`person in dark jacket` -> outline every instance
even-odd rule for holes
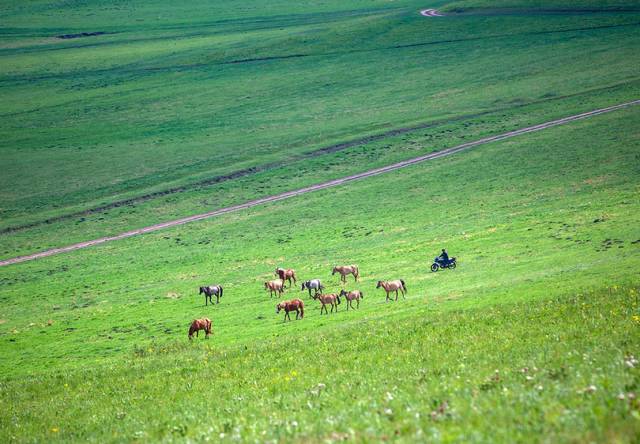
[[[446,249],[442,249],[442,252],[438,258],[443,264],[448,264],[449,262],[449,257],[447,251],[446,253]]]

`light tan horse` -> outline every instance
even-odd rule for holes
[[[347,311],[351,305],[352,310],[354,308],[352,304],[354,299],[355,301],[356,299],[357,304],[356,308],[359,308],[359,303],[360,299],[363,299],[363,294],[360,290],[356,290],[350,291],[341,290],[340,295],[340,297],[345,297],[345,298],[347,302]]]
[[[359,275],[358,265],[345,265],[343,266],[335,266],[332,271],[333,276],[337,271],[341,276],[341,282],[346,283],[346,276],[350,274],[354,275],[355,281],[358,281]]]
[[[291,279],[293,279],[293,281],[294,285],[297,281],[295,273],[295,270],[291,269],[289,269],[277,268],[275,271],[275,275],[279,277],[282,281],[288,280],[289,282],[290,287],[292,286]]]
[[[304,304],[302,300],[298,299],[292,299],[294,300],[280,302],[276,307],[276,315],[282,310],[286,311],[285,312],[285,321],[287,319],[291,320],[289,312],[296,311],[296,320],[303,319],[304,315]]]
[[[264,283],[264,285],[265,289],[270,291],[270,297],[273,297],[273,294],[276,293],[276,295],[282,295],[282,294],[284,290],[284,281],[280,280],[272,280],[274,281],[269,281]]]
[[[406,299],[405,294],[407,290],[405,283],[401,278],[400,280],[388,281],[378,281],[376,288],[377,289],[381,287],[386,291],[386,301],[390,300],[389,293],[395,291],[396,296],[395,301],[399,300],[398,299],[398,290],[400,290],[403,296],[403,299]]]
[[[330,314],[326,306],[331,304],[331,312],[333,312],[335,307],[336,313],[338,310],[338,306],[341,302],[340,300],[340,296],[335,294],[319,294],[311,297],[316,300],[320,300],[321,304],[322,304],[320,312],[321,315],[324,308],[326,314]]]
[[[194,319],[190,327],[188,336],[190,341],[195,332],[197,337],[200,330],[205,330],[205,338],[209,339],[208,338],[211,334],[212,331],[211,322],[208,318],[201,319]]]

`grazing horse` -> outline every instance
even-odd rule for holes
[[[296,311],[296,320],[303,319],[304,315],[304,304],[302,300],[298,299],[294,299],[289,301],[283,301],[277,304],[276,309],[276,315],[282,310],[286,311],[285,312],[284,322],[288,319],[291,320],[289,312]]]
[[[344,266],[335,266],[332,271],[333,276],[337,271],[341,276],[341,282],[346,283],[346,276],[352,273],[356,281],[358,281],[359,275],[358,265],[346,265]]]
[[[403,296],[403,299],[406,299],[405,294],[407,290],[405,283],[401,278],[400,280],[388,281],[378,281],[376,288],[377,289],[381,287],[386,291],[386,301],[390,300],[389,293],[395,291],[396,296],[395,301],[399,300],[398,299],[398,290],[400,290]]]
[[[272,280],[274,281],[269,281],[264,283],[264,285],[265,289],[270,291],[270,297],[273,297],[273,294],[276,293],[276,295],[280,295],[283,293],[284,289],[284,282],[281,280]]]
[[[313,280],[309,280],[302,283],[301,291],[304,291],[305,288],[308,289],[309,295],[311,298],[311,290],[314,289],[316,295],[324,289],[324,287],[319,279],[311,279]]]
[[[288,269],[278,268],[275,271],[275,275],[279,277],[282,281],[288,280],[291,288],[292,282],[291,284],[291,279],[293,279],[293,283],[297,283],[295,272],[296,271],[292,269]]]
[[[212,326],[211,322],[207,317],[202,319],[197,319],[193,320],[189,329],[189,333],[188,336],[191,341],[194,331],[198,337],[200,329],[205,331],[205,338],[208,339],[212,332]]]
[[[208,302],[211,302],[213,305],[212,299],[212,295],[216,295],[216,304],[218,304],[220,299],[223,295],[223,287],[220,285],[211,285],[213,286],[199,287],[199,295],[204,293],[205,297],[205,305],[208,305]]]
[[[314,300],[319,300],[322,304],[320,312],[321,315],[324,308],[326,314],[330,314],[326,306],[331,304],[331,312],[333,312],[335,307],[336,313],[338,310],[338,306],[341,302],[340,300],[340,296],[335,294],[321,294],[312,296]]]
[[[347,302],[347,311],[351,305],[352,310],[354,308],[352,304],[354,299],[355,301],[356,299],[357,304],[356,308],[359,308],[359,301],[364,298],[363,294],[364,293],[359,290],[355,290],[351,291],[348,292],[343,289],[340,293],[340,297],[345,297],[345,298]]]

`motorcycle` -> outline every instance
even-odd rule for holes
[[[455,269],[457,264],[456,263],[456,259],[455,257],[449,258],[449,260],[445,262],[441,258],[437,257],[434,260],[433,264],[431,266],[431,270],[432,272],[436,272],[440,269],[448,268],[449,269]]]

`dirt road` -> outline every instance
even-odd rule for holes
[[[275,202],[311,192],[337,186],[354,181],[396,170],[422,162],[447,156],[485,144],[510,138],[524,134],[530,133],[582,119],[640,104],[640,100],[632,101],[571,116],[481,139],[386,166],[307,187],[262,198],[208,212],[129,231],[115,235],[100,238],[63,247],[51,249],[28,255],[16,257],[0,261],[0,267],[55,255],[109,242],[127,238],[213,217],[253,207],[270,202]]]

